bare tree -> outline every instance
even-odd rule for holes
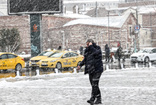
[[[4,51],[9,52],[14,52],[18,50],[20,45],[20,35],[18,29],[13,28],[11,29],[1,29],[0,32],[0,43],[1,51],[6,52]]]

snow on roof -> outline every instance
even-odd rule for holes
[[[127,9],[125,8],[130,9],[136,10],[137,9],[139,14],[149,13],[156,12],[156,6],[150,5],[146,6],[141,6],[135,7],[137,6],[131,7],[126,8],[128,7],[126,7],[122,9]],[[120,9],[120,8],[119,7],[119,9]]]
[[[101,18],[97,17],[95,18],[86,18],[73,20],[65,24],[64,27],[74,25],[81,24],[88,25],[103,26],[108,26],[108,17],[99,17]],[[124,23],[128,17],[129,15],[129,13],[126,14],[122,15],[124,16],[113,16],[109,17],[109,27],[114,27],[121,28]]]
[[[90,18],[90,16],[79,14],[74,13],[76,14],[72,13],[69,13],[69,12],[65,14],[56,14],[54,15],[58,15],[62,17],[75,18]]]
[[[141,14],[150,13],[156,12],[156,8],[152,7],[154,8],[142,8],[138,10],[140,11],[137,11]]]

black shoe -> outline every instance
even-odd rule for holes
[[[91,104],[89,105],[94,105],[94,101],[88,100],[86,101],[89,103]]]
[[[93,104],[95,99],[94,97],[91,97],[90,100],[87,100],[88,103]]]
[[[102,104],[101,99],[97,99],[94,104]]]
[[[95,102],[91,100],[87,100],[88,103],[93,103]]]

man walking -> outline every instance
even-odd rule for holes
[[[101,93],[99,87],[99,82],[101,75],[103,71],[102,55],[102,52],[100,46],[97,46],[92,39],[88,39],[86,43],[87,45],[87,46],[84,53],[84,58],[83,60],[77,68],[79,70],[84,64],[85,66],[85,72],[83,73],[88,74],[89,74],[89,77],[90,83],[92,87],[91,98],[88,100],[87,101],[88,103],[93,104],[99,104],[103,103],[101,101]]]
[[[122,48],[119,43],[118,48],[116,53],[118,57],[118,58],[119,63],[122,56]]]
[[[108,46],[108,44],[106,44],[105,47],[105,54],[106,62],[109,62],[110,56],[110,50]]]

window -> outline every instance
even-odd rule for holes
[[[66,57],[70,57],[70,53],[67,53],[63,56]]]
[[[8,58],[6,54],[3,54],[3,56],[2,54],[0,58],[3,59],[7,59]]]
[[[40,53],[39,56],[49,56],[54,52],[50,51],[47,51]]]
[[[16,58],[17,56],[12,54],[8,54],[8,58]]]
[[[71,58],[72,57],[78,56],[78,54],[74,53],[69,53],[71,54]]]
[[[156,53],[156,49],[153,49],[152,52],[155,53]]]
[[[54,53],[48,57],[57,58],[61,57],[63,53],[61,52],[56,52]]]

